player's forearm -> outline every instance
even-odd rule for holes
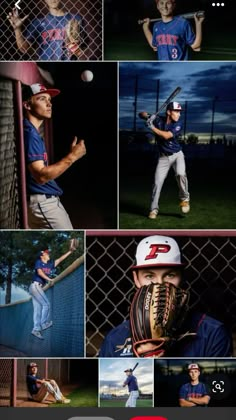
[[[44,184],[49,181],[57,178],[61,175],[77,160],[74,156],[73,153],[70,153],[58,162],[50,165],[49,166],[45,166],[35,173],[33,173],[33,175],[36,180],[39,184]]]
[[[184,399],[180,399],[179,402],[180,406],[183,407],[192,407],[196,405],[194,403]]]
[[[72,251],[69,250],[68,252],[64,254],[59,258],[55,260],[55,266],[56,266],[62,262],[64,260],[70,255],[71,255]]]
[[[48,277],[43,271],[44,270],[38,269],[37,272],[38,275],[45,280],[50,281],[54,281]]]
[[[150,47],[153,48],[152,41],[152,34],[149,28],[145,23],[143,26],[143,31],[148,43],[149,43]]]
[[[196,23],[196,35],[194,43],[191,46],[191,47],[193,50],[197,50],[197,48],[200,52],[200,49],[202,41],[202,23],[198,23],[200,22]]]
[[[197,398],[193,397],[189,398],[189,401],[193,402],[193,403],[201,405],[202,404],[208,404],[209,402],[209,396],[202,396],[204,397],[199,397]]]
[[[31,45],[23,36],[21,29],[15,29],[15,34],[17,46],[19,50],[23,53],[25,53],[29,51],[31,47]]]

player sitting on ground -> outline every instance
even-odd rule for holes
[[[152,33],[149,27],[150,23],[149,17],[144,20],[143,27],[144,34],[151,48],[155,51],[157,51],[158,59],[162,61],[177,61],[188,60],[188,45],[195,51],[199,51],[201,46],[202,38],[202,23],[205,17],[200,17],[194,16],[196,30],[196,34],[194,33],[190,24],[187,20],[179,16],[174,17],[175,0],[156,0],[157,9],[161,15],[162,21],[154,24]]]

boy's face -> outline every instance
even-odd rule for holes
[[[200,371],[197,369],[192,369],[189,371],[189,375],[192,381],[196,381],[199,377],[200,375]]]
[[[158,268],[154,267],[148,267],[144,269],[138,269],[137,271],[133,271],[133,276],[136,287],[139,288],[143,286],[146,286],[152,283],[157,284],[164,284],[167,282],[172,284],[177,287],[179,286],[181,279],[181,271],[176,267],[162,267]]]
[[[168,109],[167,114],[170,118],[172,121],[177,122],[179,120],[181,113],[180,111],[174,110],[169,110]]]
[[[48,93],[41,93],[34,96],[32,96],[25,106],[26,109],[33,115],[39,119],[43,120],[46,119],[51,118],[52,114],[52,110],[51,97]]]
[[[46,5],[50,8],[53,9],[59,9],[61,6],[61,0],[45,0]]]
[[[173,12],[175,8],[175,1],[169,0],[157,0],[157,8],[161,15],[162,16],[168,17],[173,15]]]

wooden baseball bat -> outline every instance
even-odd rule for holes
[[[178,17],[182,17],[186,19],[190,19],[194,18],[194,14],[195,15],[198,17],[205,17],[205,11],[199,11],[195,12],[192,12],[180,15],[175,16]],[[151,21],[149,22],[155,22],[162,21],[162,19],[160,18],[154,18],[149,20]],[[144,23],[145,21],[145,19],[141,20],[138,20],[138,24],[140,25]]]
[[[181,90],[181,87],[177,87],[166,100],[159,108],[158,111],[154,114],[157,116],[166,106],[167,108],[167,106]]]
[[[138,365],[140,363],[136,363],[134,367],[132,368],[132,372],[134,372],[134,371]]]

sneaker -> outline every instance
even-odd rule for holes
[[[155,209],[151,211],[150,212],[148,216],[149,219],[156,219],[158,214],[158,210],[156,209]]]
[[[182,213],[186,214],[187,213],[190,211],[190,202],[188,201],[184,201],[180,202],[180,208],[181,206]]]
[[[51,322],[48,322],[42,325],[42,330],[46,330],[46,329],[51,327],[53,325],[53,321],[49,321]]]
[[[58,401],[60,403],[64,404],[68,404],[72,401],[70,399],[64,398],[63,399]]]
[[[31,334],[40,339],[44,339],[44,337],[42,336],[40,331],[36,330],[32,330]]]

